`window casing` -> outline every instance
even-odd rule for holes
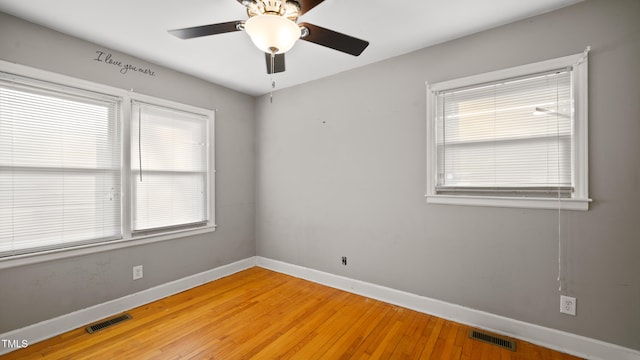
[[[6,62],[0,61],[0,260],[23,259],[39,255],[51,258],[62,251],[81,253],[100,251],[96,244],[105,244],[111,248],[196,234],[215,230],[213,199],[213,137],[214,115],[213,111],[134,93]],[[159,173],[168,174],[165,180],[155,182],[169,187],[154,188],[150,186]],[[138,184],[140,172],[137,149],[143,149],[142,183]],[[146,224],[133,221],[141,212],[146,205]],[[147,114],[141,107],[163,114],[163,121],[158,120],[157,114]],[[144,126],[141,136],[136,132],[140,123]],[[154,138],[151,129],[162,135]],[[155,166],[163,161],[169,166]],[[146,191],[147,198],[139,196]]]
[[[587,50],[585,53],[440,83],[427,86],[427,203],[535,208],[557,208],[587,210],[589,201],[587,189]]]

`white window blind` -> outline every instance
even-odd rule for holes
[[[121,237],[120,179],[120,104],[118,98],[0,73],[0,256],[8,256],[118,238]]]
[[[131,136],[132,229],[134,233],[207,225],[208,217],[208,162],[209,145],[208,132],[209,125],[207,116],[177,109],[134,101],[132,105]]]
[[[509,196],[554,197],[570,197],[572,189],[572,130],[573,116],[571,67],[558,70],[460,88],[436,92],[436,110],[435,121],[437,161],[436,194],[455,194]]]

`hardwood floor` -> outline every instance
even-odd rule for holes
[[[517,340],[517,352],[468,338],[469,327],[410,310],[256,267],[128,311],[132,319],[89,335],[83,327],[0,357],[4,359],[273,359],[423,359],[537,360],[544,359],[561,360],[577,358]]]

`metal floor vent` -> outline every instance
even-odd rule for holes
[[[474,339],[491,344],[496,345],[501,347],[516,352],[516,342],[514,341],[499,337],[486,333],[476,330],[472,329],[469,334],[470,338]]]
[[[86,331],[90,334],[106,328],[132,318],[129,314],[125,313],[125,314],[109,319],[93,325],[89,326],[86,327]]]

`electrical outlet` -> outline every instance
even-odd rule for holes
[[[561,295],[560,312],[566,314],[574,316],[576,316],[576,298],[567,296]]]
[[[133,266],[133,280],[137,280],[138,279],[143,278],[143,265]]]
[[[342,256],[341,261],[342,265],[345,265],[346,267],[347,263],[347,258],[346,256]]]

